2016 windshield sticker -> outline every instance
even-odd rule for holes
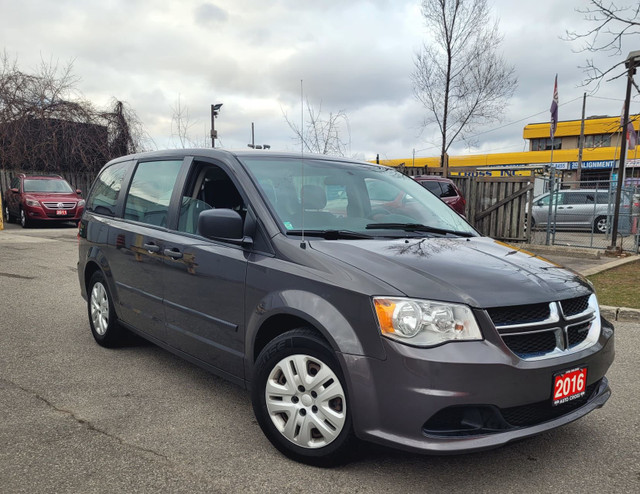
[[[284,222],[284,225],[287,230],[291,230],[293,229],[293,225],[289,222]]]

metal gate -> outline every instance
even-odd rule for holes
[[[604,249],[611,245],[612,239],[611,233],[613,224],[617,182],[600,181],[589,184],[564,181],[554,183],[553,194],[546,193],[536,197],[532,206],[532,226],[531,243]],[[618,246],[624,250],[638,252],[640,208],[640,186],[628,182],[622,189],[619,211],[617,241]]]

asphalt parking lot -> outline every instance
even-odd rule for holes
[[[76,271],[76,229],[72,226],[23,230],[15,225],[8,225],[0,234],[0,492],[75,492],[443,492],[640,492],[640,323],[616,323],[616,361],[608,375],[614,394],[605,407],[566,427],[489,452],[447,457],[420,456],[368,445],[361,446],[354,462],[331,471],[304,466],[283,458],[263,436],[253,416],[248,392],[135,337],[125,348],[110,351],[95,344],[89,330],[85,303],[80,296]],[[402,407],[398,406],[398,420],[402,420]]]

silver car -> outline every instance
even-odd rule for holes
[[[534,199],[532,210],[532,227],[546,227],[549,216],[557,229],[585,229],[600,233],[607,233],[607,216],[613,213],[613,205],[609,206],[609,191],[605,189],[576,189],[574,190],[560,190],[553,193],[553,202],[550,209],[550,194],[546,193]]]

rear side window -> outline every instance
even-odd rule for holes
[[[115,215],[115,208],[121,188],[124,176],[132,162],[121,162],[113,165],[103,170],[96,180],[92,190],[90,196],[87,200],[86,209],[99,214],[111,215]]]
[[[126,200],[124,218],[163,227],[167,225],[168,210],[171,197],[178,174],[182,165],[182,160],[177,161],[163,161],[143,162],[139,163],[133,177]]]
[[[453,185],[454,184],[446,183],[440,183],[441,186],[443,190],[441,197],[456,197],[457,193]]]
[[[594,204],[594,198],[593,194],[581,193],[566,193],[565,196],[564,204],[581,205],[591,203],[589,204]]]
[[[440,183],[436,181],[422,181],[424,182],[420,182],[423,187],[428,190],[434,194],[438,197],[442,196],[442,191],[440,185]]]

